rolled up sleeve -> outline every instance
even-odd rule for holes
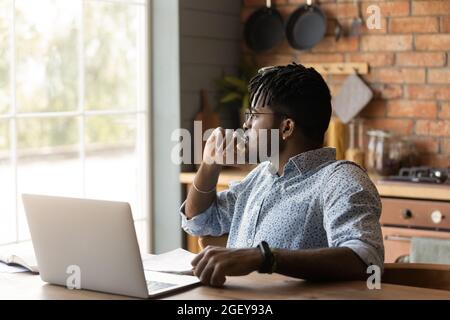
[[[230,232],[230,230],[238,198],[245,200],[248,195],[249,191],[252,187],[255,178],[261,170],[264,170],[264,167],[260,165],[255,168],[241,181],[231,182],[228,189],[217,193],[216,199],[208,209],[192,218],[188,219],[185,214],[185,202],[180,206],[181,224],[183,229],[189,234],[197,236],[220,236]]]
[[[182,228],[188,233],[195,236],[219,236],[229,232],[231,223],[233,207],[223,203],[227,201],[227,195],[222,192],[217,194],[217,199],[208,209],[192,218],[188,219],[185,214],[185,201],[180,208],[180,213],[182,220]]]
[[[384,259],[384,250],[381,227],[379,220],[381,213],[381,203],[378,192],[368,176],[361,168],[350,162],[340,164],[327,182],[324,194],[324,227],[327,233],[328,242],[330,247],[348,247],[356,253],[367,266],[372,265],[377,265],[383,271]]]

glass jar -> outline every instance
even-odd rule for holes
[[[382,176],[396,175],[398,172],[402,164],[403,151],[401,142],[392,132],[381,130],[371,130],[366,133],[369,137],[367,149],[366,166],[369,173],[376,174]]]
[[[400,168],[411,167],[416,166],[418,162],[418,156],[417,151],[413,142],[407,137],[402,137],[404,138],[399,138],[395,140],[392,144],[391,151],[394,155],[400,159]]]

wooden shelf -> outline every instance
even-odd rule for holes
[[[361,63],[319,63],[305,64],[306,67],[312,67],[316,69],[320,73],[323,75],[339,75],[362,74],[369,74],[369,67],[368,63],[363,62]]]

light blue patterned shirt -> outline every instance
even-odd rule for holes
[[[381,204],[377,190],[364,170],[350,161],[337,161],[335,148],[321,148],[302,153],[291,158],[285,166],[283,175],[279,176],[269,162],[262,162],[240,182],[231,183],[228,190],[217,193],[217,199],[207,210],[191,219],[187,219],[184,213],[185,202],[181,207],[182,226],[185,231],[193,235],[202,236],[208,235],[217,236],[229,233],[227,247],[234,248],[253,247],[264,240],[273,248],[298,249],[311,249],[331,247],[349,247],[368,265],[374,264],[383,269],[384,251],[380,224]]]

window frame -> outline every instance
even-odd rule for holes
[[[0,115],[0,120],[6,122],[9,127],[9,166],[13,172],[12,186],[15,199],[13,208],[15,217],[15,239],[12,243],[20,242],[19,219],[20,197],[18,185],[18,135],[17,120],[22,119],[34,119],[63,118],[67,117],[74,118],[78,121],[78,159],[81,163],[82,171],[82,196],[86,197],[86,164],[85,124],[88,117],[99,116],[136,115],[136,139],[137,157],[142,157],[143,168],[139,168],[142,174],[136,176],[142,178],[143,190],[138,190],[144,203],[140,206],[144,212],[141,217],[134,219],[134,223],[144,223],[145,237],[142,250],[148,252],[152,249],[151,222],[150,210],[151,206],[151,193],[150,189],[151,167],[151,112],[150,57],[151,52],[149,35],[151,34],[150,11],[150,0],[79,0],[79,10],[77,22],[78,32],[77,42],[78,52],[77,70],[78,78],[77,90],[78,94],[78,102],[77,109],[73,111],[35,112],[19,112],[17,107],[16,94],[16,57],[15,0],[10,0],[9,17],[9,85],[10,99],[9,112]],[[139,24],[143,28],[138,28],[137,43],[138,56],[137,68],[142,71],[138,72],[137,87],[137,106],[133,109],[107,109],[89,110],[85,109],[85,83],[84,20],[84,7],[86,3],[110,3],[131,6],[143,6],[142,11],[139,15],[140,19]],[[138,117],[144,118],[142,127]],[[1,246],[8,243],[0,243]]]

